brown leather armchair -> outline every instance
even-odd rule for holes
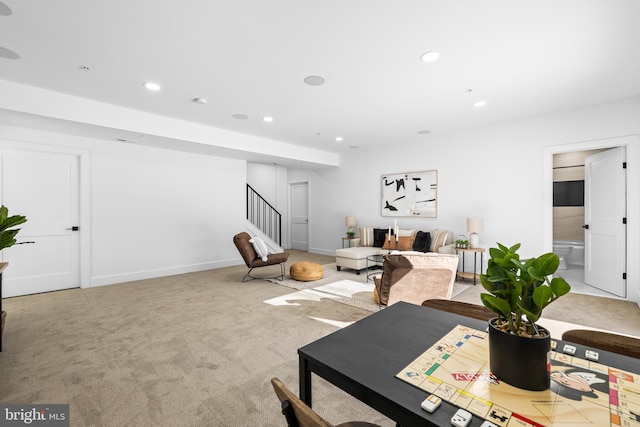
[[[429,299],[451,299],[459,259],[457,255],[433,253],[421,253],[401,254],[388,254],[384,256],[383,271],[382,276],[375,278],[375,292],[381,305],[390,305],[399,301],[403,301],[418,305]]]
[[[259,257],[250,241],[251,237],[247,232],[242,232],[235,235],[233,239],[235,246],[236,246],[249,270],[242,280],[244,282],[255,279],[263,279],[274,278],[281,281],[284,277],[285,271],[285,262],[287,261],[289,254],[285,252],[279,253],[269,254],[266,261],[264,261]],[[272,277],[257,277],[251,276],[251,272],[255,268],[268,266],[280,264],[280,274]]]

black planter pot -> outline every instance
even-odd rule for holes
[[[551,340],[549,334],[545,337],[526,338],[504,332],[496,328],[493,324],[496,318],[489,320],[489,332],[490,370],[501,381],[518,388],[534,391],[542,391],[550,388],[550,364]],[[538,329],[545,329],[538,326]]]

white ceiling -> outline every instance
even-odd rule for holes
[[[256,136],[336,153],[400,142],[429,141],[435,134],[640,95],[640,0],[547,0],[525,1],[501,0],[321,0],[185,0],[178,2],[151,0],[0,0],[0,79]],[[438,50],[442,57],[434,63],[421,62],[420,55],[429,50]],[[321,86],[305,85],[304,78],[311,75],[323,76],[327,83]],[[141,85],[148,80],[162,84],[162,91],[150,92]],[[120,136],[108,128],[99,130],[107,139]],[[476,100],[487,100],[484,108],[471,107]],[[192,102],[196,96],[208,100],[206,106]],[[233,119],[234,114],[246,114],[247,120]],[[262,116],[273,116],[273,123],[262,122]],[[21,56],[12,60],[6,48]]]

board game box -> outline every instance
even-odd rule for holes
[[[640,375],[556,351],[551,351],[551,388],[544,391],[530,391],[519,389],[497,380],[489,371],[488,333],[459,325],[404,368],[396,377],[468,411],[501,427],[610,427],[614,426],[631,427],[640,427]]]

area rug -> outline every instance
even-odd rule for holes
[[[315,300],[328,299],[372,312],[378,311],[380,307],[373,299],[374,283],[366,281],[365,271],[358,275],[351,270],[337,271],[335,263],[323,265],[323,279],[309,282],[294,281],[287,273],[284,280],[268,279],[270,282],[297,290],[293,293],[274,298],[264,302],[273,305],[293,305],[295,300]],[[469,285],[455,282],[452,298],[468,289]]]

